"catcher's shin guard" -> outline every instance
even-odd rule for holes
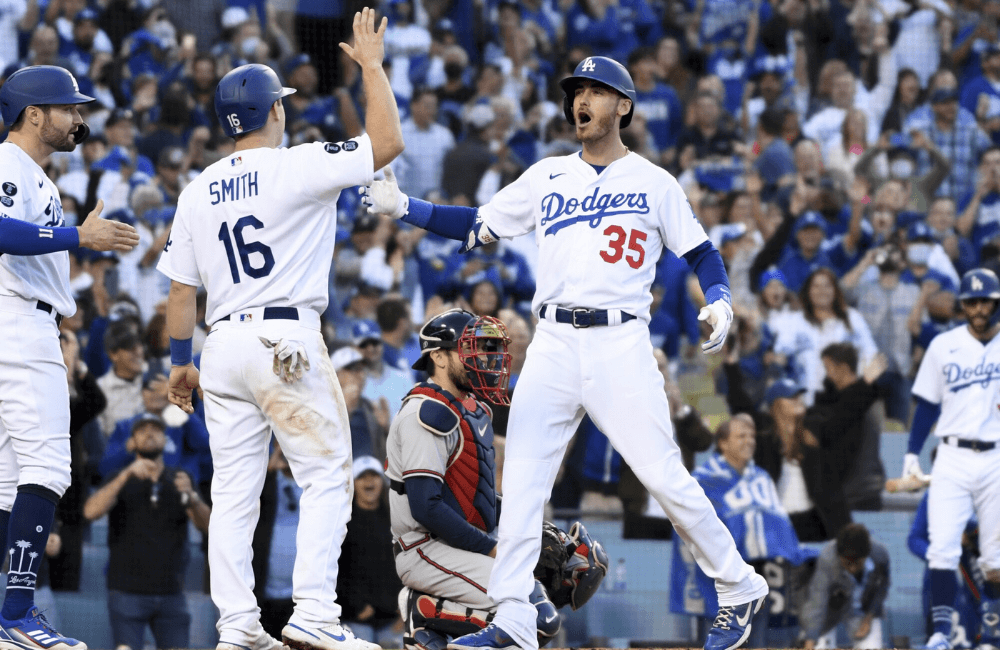
[[[538,643],[539,647],[543,647],[549,643],[559,631],[561,627],[561,620],[556,607],[549,598],[545,588],[540,581],[535,580],[535,586],[528,600],[535,606],[537,613],[536,622]]]
[[[406,624],[403,637],[417,638],[416,632],[422,629],[431,630],[447,636],[456,637],[476,632],[486,627],[493,618],[493,612],[471,608],[458,603],[407,588],[400,593],[400,604],[406,606],[401,608]]]

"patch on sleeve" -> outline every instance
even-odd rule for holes
[[[444,436],[450,434],[459,424],[459,419],[457,414],[444,404],[433,399],[424,399],[419,407],[418,418],[422,426],[436,435]]]

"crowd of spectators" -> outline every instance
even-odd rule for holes
[[[801,540],[834,540],[849,522],[851,509],[878,509],[884,471],[878,460],[879,435],[887,418],[909,425],[911,382],[931,337],[957,323],[956,294],[960,274],[977,266],[1000,269],[1000,1],[978,0],[380,0],[378,10],[389,17],[385,65],[401,111],[406,149],[394,165],[402,191],[443,204],[479,206],[541,157],[574,153],[579,147],[563,115],[559,82],[587,55],[608,55],[626,64],[637,86],[634,118],[621,137],[629,149],[674,173],[728,267],[736,318],[715,384],[734,414],[747,413],[759,438],[755,453]],[[210,498],[211,461],[204,421],[166,404],[165,277],[155,271],[181,191],[202,169],[231,153],[234,143],[222,135],[213,106],[215,84],[229,69],[247,62],[268,63],[296,93],[286,98],[286,144],[349,139],[364,131],[360,73],[339,49],[361,0],[0,0],[0,82],[21,66],[46,63],[68,68],[95,103],[79,106],[94,134],[74,152],[54,154],[46,172],[59,185],[67,225],[76,225],[103,199],[105,216],[135,225],[142,243],[127,255],[75,251],[70,272],[79,310],[61,325],[73,405],[73,484],[59,508],[61,551],[50,559],[54,589],[78,589],[85,521],[108,507],[85,508],[90,499],[141,479],[164,487],[163,502],[188,496],[170,522],[201,521],[188,506]],[[504,320],[512,336],[513,390],[534,328],[530,308],[537,252],[532,236],[496,243],[459,256],[457,243],[360,210],[357,193],[344,191],[338,205],[338,235],[324,330],[348,405],[355,455],[384,460],[386,431],[415,375],[409,366],[420,353],[413,332],[425,318],[457,304]],[[689,468],[712,437],[675,388],[679,372],[706,372],[697,350],[699,291],[684,262],[665,250],[657,267],[650,327]],[[586,419],[557,491],[558,505],[657,517],[600,431]],[[265,537],[258,597],[278,610],[286,606],[296,489],[276,449],[265,494]],[[354,614],[376,632],[388,616],[383,603],[357,602]],[[354,506],[367,527],[383,525],[377,494]],[[156,470],[136,460],[146,437],[163,443]],[[131,529],[132,501],[124,498],[111,511],[118,532]],[[206,338],[202,299],[195,352]],[[150,579],[142,585],[168,591],[176,586]],[[117,536],[113,553],[135,552]],[[130,582],[108,577],[117,594]],[[497,411],[497,433],[505,431],[505,412]]]

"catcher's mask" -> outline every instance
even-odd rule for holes
[[[480,316],[466,326],[458,342],[457,349],[461,361],[466,370],[467,376],[473,393],[485,400],[498,405],[509,405],[508,388],[510,379],[511,357],[507,350],[510,340],[505,325],[497,318],[486,316]]]

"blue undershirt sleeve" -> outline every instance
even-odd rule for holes
[[[21,220],[10,218],[0,218],[0,254],[6,254],[26,256],[39,255],[67,250],[79,246],[79,233],[75,227],[43,227]]]
[[[720,299],[731,305],[731,301],[728,278],[722,258],[718,251],[709,240],[682,255],[697,276],[708,305]]]
[[[416,520],[433,534],[455,548],[486,555],[494,548],[497,542],[481,530],[470,524],[456,511],[445,503],[442,496],[442,483],[437,479],[425,476],[417,476],[405,479],[405,491],[412,515]]]
[[[934,404],[920,397],[915,397],[916,403],[916,408],[913,417],[913,422],[908,442],[908,453],[918,454],[920,453],[932,427],[938,419],[941,412],[941,408],[940,404]]]
[[[463,206],[442,206],[418,199],[409,197],[409,211],[402,217],[402,221],[450,239],[464,241],[468,233],[475,225],[477,209]]]

